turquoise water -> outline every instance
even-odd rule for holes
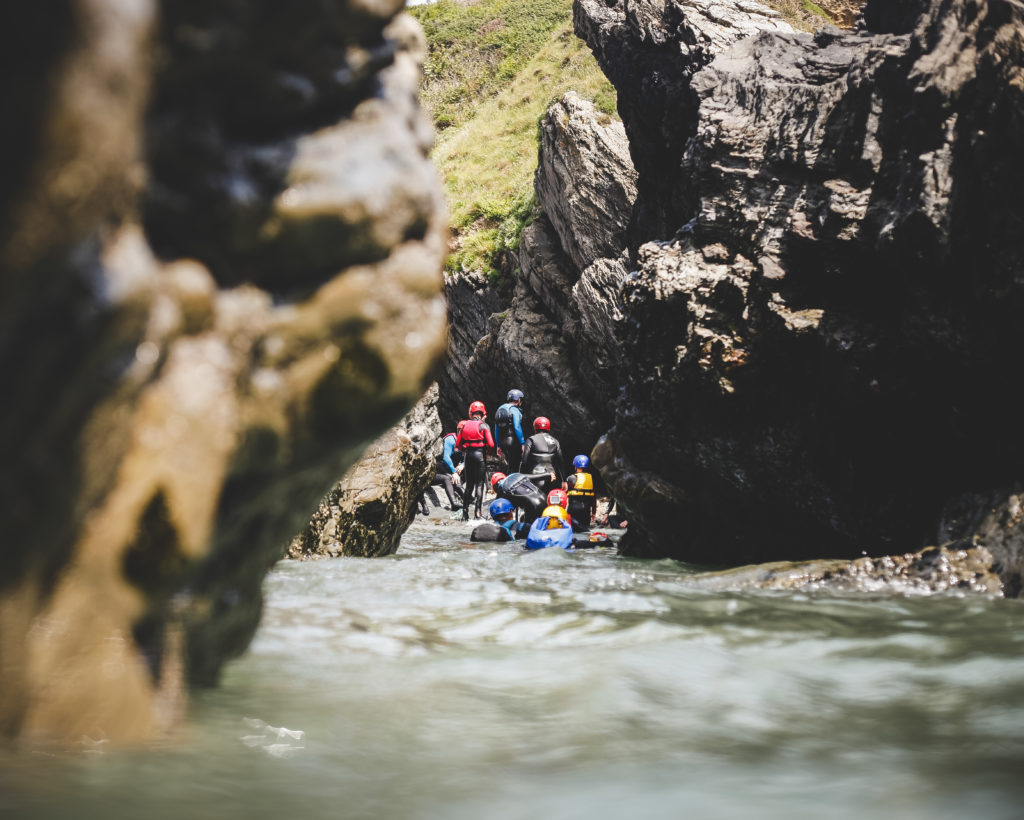
[[[693,586],[693,570],[677,563],[628,560],[612,553],[521,552],[514,544],[466,549],[461,525],[416,523],[393,558],[281,563],[266,582],[268,610],[250,653],[229,666],[221,687],[194,700],[190,725],[180,738],[144,750],[120,751],[104,747],[0,757],[0,817],[108,817],[567,818],[1019,818],[1024,812],[1024,607],[1020,602],[974,597],[841,597],[784,593],[708,593]]]

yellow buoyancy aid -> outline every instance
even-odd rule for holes
[[[554,523],[554,519],[558,519],[562,521],[569,521],[569,514],[563,507],[556,505],[550,505],[543,510],[541,515],[549,517],[551,519],[548,524],[548,529],[556,528],[558,525]]]
[[[574,479],[574,485],[568,492],[569,496],[595,497],[592,474],[585,472],[576,472]]]

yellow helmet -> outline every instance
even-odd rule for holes
[[[551,505],[543,509],[542,516],[546,516],[559,519],[562,521],[569,522],[570,517],[566,509],[557,505]],[[552,528],[550,522],[548,528]]]

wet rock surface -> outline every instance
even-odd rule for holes
[[[175,722],[186,682],[213,683],[224,661],[244,650],[259,620],[261,579],[323,495],[369,443],[416,402],[445,342],[440,270],[445,251],[440,188],[426,157],[430,136],[415,99],[424,44],[417,25],[398,14],[401,3],[250,3],[75,0],[45,20],[28,7],[3,11],[5,53],[24,56],[22,79],[4,90],[3,163],[16,170],[0,184],[0,378],[5,388],[0,435],[0,516],[5,522],[0,593],[0,733],[40,740],[59,737],[139,738]]]
[[[399,423],[369,446],[361,457],[322,500],[304,532],[292,540],[287,554],[292,558],[351,556],[374,557],[393,554],[414,513],[414,503],[433,478],[436,469],[434,453],[440,450],[441,425],[437,410],[438,388],[434,384],[426,394]]]
[[[871,3],[856,34],[826,29],[813,36],[787,32],[763,14],[714,32],[707,7],[694,3],[580,3],[576,4],[576,30],[587,39],[620,92],[620,105],[639,177],[634,256],[624,290],[623,356],[630,364],[613,428],[594,459],[632,519],[623,550],[638,555],[672,555],[699,562],[741,562],[780,558],[883,555],[929,543],[945,501],[969,488],[1008,484],[1018,474],[1024,443],[1013,422],[1012,352],[1020,348],[1020,247],[1010,228],[1020,207],[1021,155],[1011,147],[1021,136],[1021,11],[1013,2],[900,4],[900,14]]]
[[[554,103],[542,120],[536,192],[544,213],[524,230],[511,283],[511,298],[489,317],[484,334],[470,348],[459,329],[460,355],[470,358],[460,361],[449,360],[447,378],[442,381],[442,396],[479,397],[493,403],[492,413],[512,386],[526,392],[525,420],[543,415],[553,419],[553,431],[568,456],[588,452],[596,439],[611,424],[611,400],[618,391],[620,359],[611,326],[620,320],[618,288],[627,271],[622,249],[637,188],[622,123],[596,110],[592,104],[571,93]],[[454,324],[461,325],[464,314],[478,327],[483,300],[463,301],[462,277],[450,278],[445,287]],[[453,424],[466,413],[460,403],[447,423]]]
[[[992,554],[984,547],[931,547],[916,553],[875,558],[865,557],[853,561],[829,560],[815,560],[802,562],[774,562],[697,575],[691,580],[695,587],[710,590],[743,590],[747,589],[818,592],[893,594],[975,593],[1003,596],[1003,585],[1000,576],[994,571]]]

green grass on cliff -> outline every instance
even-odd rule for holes
[[[440,0],[408,9],[419,20],[427,36],[428,52],[420,98],[440,131],[432,156],[444,179],[454,235],[447,270],[481,270],[497,281],[510,253],[517,249],[521,232],[538,211],[532,188],[538,148],[538,123],[550,104],[569,89],[594,102],[600,111],[615,117],[615,88],[606,80],[590,50],[572,32],[572,0]],[[775,8],[795,27],[810,31],[832,20],[813,0],[770,0],[767,4]]]
[[[537,165],[538,123],[550,104],[568,90],[574,90],[609,115],[615,112],[615,92],[584,43],[571,32],[571,0],[480,0],[472,5],[444,0],[410,9],[423,25],[428,40],[429,52],[421,98],[440,129],[433,156],[445,183],[455,237],[448,270],[480,270],[497,279],[503,256],[517,248],[521,231],[536,213],[532,179]]]

